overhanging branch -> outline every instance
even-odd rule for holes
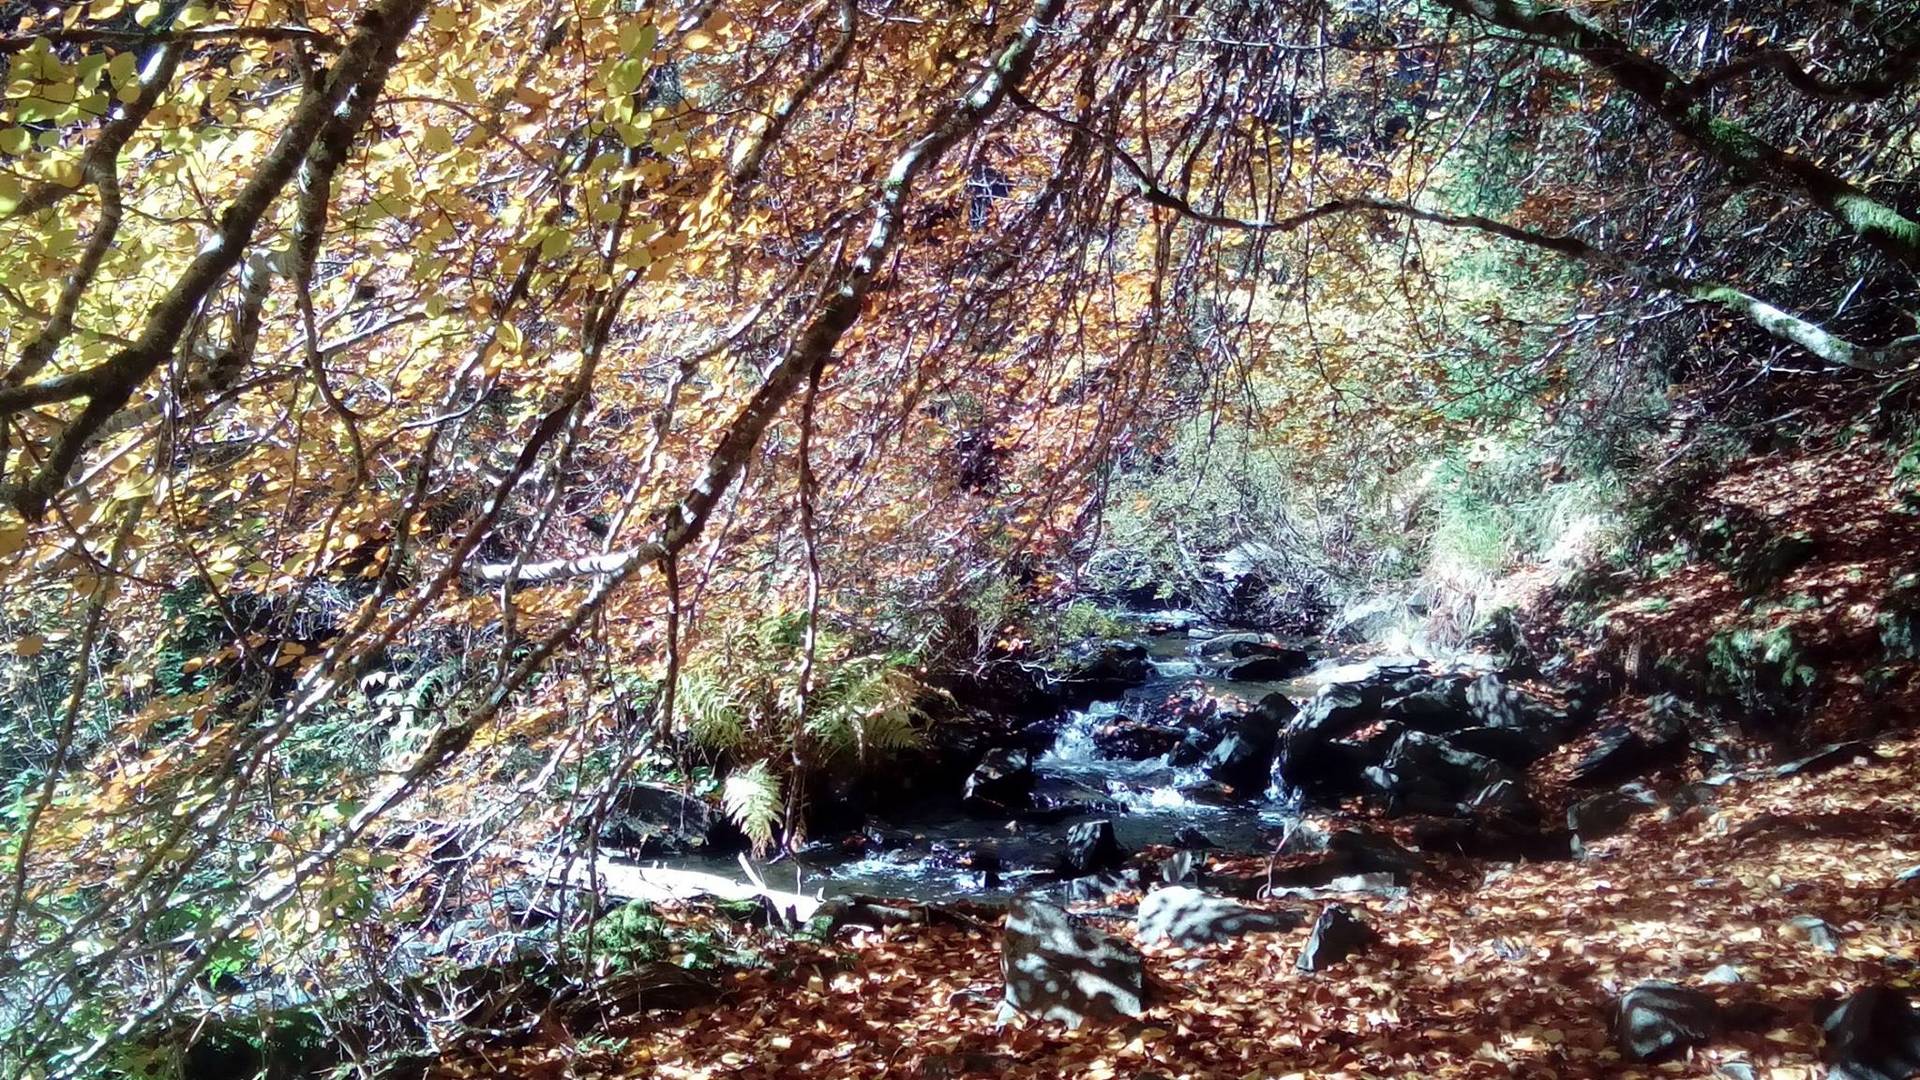
[[[318,91],[305,95],[255,172],[220,215],[219,226],[203,243],[171,289],[148,311],[143,329],[130,345],[102,363],[73,375],[0,390],[0,415],[39,403],[86,398],[88,404],[69,422],[31,480],[5,493],[24,518],[38,520],[92,439],[172,353],[191,319],[209,294],[245,254],[263,217],[295,174],[329,117],[375,72],[384,73],[427,0],[384,0],[360,15],[359,30],[343,50]]]
[[[1359,212],[1381,213],[1453,228],[1467,229],[1551,251],[1607,273],[1695,301],[1712,304],[1746,319],[1768,333],[1830,363],[1876,374],[1898,370],[1920,359],[1920,334],[1878,346],[1863,346],[1840,337],[1811,322],[1729,284],[1695,278],[1636,262],[1569,234],[1544,233],[1480,215],[1444,213],[1395,200],[1363,196],[1332,199],[1284,218],[1246,219],[1198,210],[1180,196],[1161,187],[1123,147],[1090,127],[1016,96],[1016,101],[1029,112],[1097,138],[1129,174],[1138,193],[1150,204],[1166,208],[1201,224],[1227,230],[1286,234],[1327,216]]]
[[[1778,146],[1739,126],[1717,118],[1676,72],[1586,16],[1569,8],[1534,3],[1530,0],[1440,0],[1444,7],[1502,28],[1526,34],[1551,47],[1577,56],[1645,104],[1669,127],[1722,167],[1741,177],[1771,184],[1792,192],[1830,216],[1881,253],[1911,269],[1920,270],[1920,223],[1808,157]],[[1894,72],[1903,78],[1913,72],[1895,67]]]
[[[30,49],[35,42],[44,40],[52,44],[107,44],[138,47],[161,43],[194,43],[208,41],[260,41],[265,42],[304,41],[326,51],[337,51],[340,43],[330,35],[310,27],[294,25],[256,26],[215,25],[188,29],[157,31],[125,31],[102,29],[53,30],[39,34],[0,36],[0,56]]]
[[[879,272],[899,240],[903,210],[919,177],[938,163],[951,147],[977,130],[1017,86],[1031,68],[1043,27],[1056,18],[1065,0],[1041,0],[1013,38],[966,95],[895,158],[872,205],[872,222],[866,239],[836,287],[829,290],[783,356],[730,423],[710,455],[704,473],[664,515],[656,536],[647,543],[619,552],[516,566],[512,562],[473,566],[469,572],[489,584],[511,577],[520,584],[532,584],[590,575],[626,576],[639,566],[673,556],[697,538],[715,506],[740,473],[769,425],[804,381],[827,363],[843,335],[854,324]]]

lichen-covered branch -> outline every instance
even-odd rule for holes
[[[1017,97],[1024,109],[1099,140],[1128,174],[1141,198],[1206,226],[1236,231],[1287,233],[1329,216],[1358,212],[1382,213],[1452,228],[1469,229],[1557,253],[1592,267],[1690,300],[1712,304],[1747,319],[1766,332],[1832,364],[1872,373],[1884,373],[1904,368],[1920,358],[1920,337],[1907,337],[1879,346],[1865,346],[1846,340],[1812,322],[1728,284],[1702,280],[1638,263],[1575,236],[1532,230],[1481,215],[1445,213],[1396,200],[1371,197],[1347,197],[1328,200],[1291,215],[1270,219],[1247,219],[1201,210],[1156,182],[1136,158],[1118,144],[1078,122]]]
[[[1920,223],[1809,158],[1778,146],[1734,123],[1719,119],[1676,72],[1590,19],[1570,9],[1537,5],[1525,0],[1441,0],[1446,8],[1534,38],[1584,59],[1653,110],[1671,128],[1723,167],[1744,178],[1768,183],[1793,192],[1832,217],[1883,254],[1912,269],[1920,270]]]

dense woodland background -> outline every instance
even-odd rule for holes
[[[662,4],[609,0],[100,0],[70,3],[0,3],[0,645],[0,1071],[90,1072],[164,1059],[152,1034],[265,969],[315,985],[364,982],[419,919],[492,881],[501,849],[586,844],[626,783],[654,779],[718,802],[762,852],[797,845],[863,781],[933,747],[1011,671],[1051,670],[1128,606],[1192,606],[1220,620],[1311,635],[1373,603],[1427,648],[1451,648],[1521,619],[1625,684],[1682,683],[1783,742],[1900,723],[1914,686],[1912,527],[1920,444],[1912,406],[1920,259],[1920,11],[1905,3],[1460,0],[825,0]],[[1834,596],[1784,583],[1818,514],[1887,522]],[[1686,568],[1719,567],[1738,590],[1647,596]],[[1748,507],[1718,484],[1752,475],[1776,486]]]

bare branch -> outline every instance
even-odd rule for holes
[[[187,29],[161,31],[92,29],[53,30],[46,33],[0,37],[0,56],[30,49],[38,40],[54,44],[107,44],[138,47],[161,43],[188,44],[209,41],[251,41],[280,42],[303,41],[330,52],[339,50],[339,42],[329,34],[310,27],[295,25],[255,26],[216,25]]]
[[[491,564],[471,568],[481,581],[496,582],[511,574],[523,585],[594,574],[623,578],[638,566],[676,553],[697,538],[718,501],[735,480],[772,420],[806,379],[828,362],[841,337],[854,324],[878,273],[899,240],[902,211],[919,176],[936,165],[953,145],[977,130],[1030,71],[1043,27],[1057,17],[1064,0],[1041,0],[993,65],[958,103],[896,157],[873,204],[870,233],[837,287],[831,288],[780,360],[732,421],[710,455],[704,474],[664,517],[655,540],[620,552],[525,565]]]
[[[1868,102],[1889,96],[1920,72],[1920,42],[1895,50],[1880,68],[1870,74],[1850,79],[1825,79],[1807,70],[1791,51],[1784,49],[1766,49],[1701,73],[1675,91],[1681,100],[1697,100],[1713,89],[1760,71],[1778,72],[1787,83],[1806,95],[1824,100]]]
[[[1143,199],[1207,226],[1238,231],[1286,234],[1323,217],[1354,212],[1378,212],[1449,227],[1469,229],[1555,252],[1603,271],[1699,302],[1710,303],[1746,318],[1762,329],[1830,363],[1873,373],[1896,371],[1920,359],[1920,337],[1903,338],[1882,346],[1860,346],[1733,286],[1719,282],[1704,281],[1640,264],[1569,234],[1549,234],[1479,215],[1443,213],[1395,200],[1361,196],[1333,199],[1283,218],[1250,220],[1198,210],[1187,200],[1161,187],[1126,149],[1086,125],[1039,106],[1016,94],[1014,100],[1029,112],[1096,138],[1128,173]]]
[[[1806,156],[1792,153],[1739,126],[1720,120],[1687,89],[1687,85],[1674,71],[1580,13],[1567,8],[1539,6],[1528,0],[1441,0],[1447,8],[1533,37],[1585,60],[1653,110],[1672,129],[1735,175],[1776,185],[1797,194],[1832,217],[1883,254],[1912,269],[1920,269],[1920,224]]]
[[[829,53],[808,74],[794,92],[771,113],[761,128],[737,155],[732,169],[734,181],[743,191],[757,179],[766,153],[776,143],[799,110],[814,93],[844,67],[852,51],[858,16],[856,0],[839,0],[837,18],[839,35]]]

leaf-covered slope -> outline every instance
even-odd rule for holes
[[[1457,862],[1455,884],[1418,886],[1403,903],[1360,895],[1342,898],[1382,934],[1379,947],[1323,974],[1302,975],[1294,967],[1307,930],[1255,935],[1197,950],[1142,946],[1164,996],[1140,1022],[1070,1032],[1047,1024],[995,1025],[1000,986],[997,934],[958,927],[910,926],[795,950],[776,967],[786,973],[744,972],[723,1004],[678,1018],[634,1018],[584,1044],[560,1033],[526,1048],[440,1064],[440,1075],[663,1076],[1344,1077],[1713,1076],[1719,1065],[1746,1061],[1758,1076],[1807,1079],[1821,1074],[1821,1006],[1870,983],[1912,983],[1920,953],[1920,881],[1896,881],[1920,860],[1920,738],[1883,745],[1883,760],[1816,775],[1730,785],[1710,805],[1642,819],[1618,838],[1593,845],[1588,860],[1497,868]],[[1689,1057],[1653,1068],[1625,1063],[1608,1032],[1608,1000],[1646,978],[1702,986],[1750,1020]],[[1810,917],[1831,927],[1838,951],[1828,952],[1802,928]],[[1702,976],[1729,963],[1741,973],[1738,985],[1703,985]]]

